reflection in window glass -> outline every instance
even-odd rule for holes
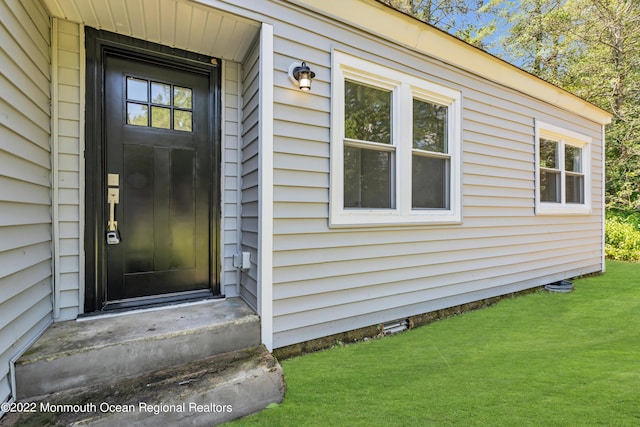
[[[188,111],[174,110],[174,129],[181,131],[192,131],[192,112]]]
[[[174,106],[179,108],[186,109],[192,109],[192,90],[188,88],[181,87],[175,86],[174,89]]]
[[[171,122],[170,118],[171,112],[170,108],[166,108],[162,107],[152,106],[151,109],[152,112],[151,117],[151,126],[157,128],[171,129]]]
[[[146,102],[148,101],[148,88],[146,80],[137,79],[132,77],[127,77],[127,99],[132,100]]]
[[[578,147],[570,145],[565,145],[565,170],[568,171],[582,173],[582,149]]]
[[[153,82],[151,85],[151,102],[156,104],[167,105],[171,105],[171,85]]]
[[[558,160],[557,146],[559,144],[555,141],[540,138],[540,167],[558,169]]]
[[[135,125],[140,126],[148,126],[148,106],[134,103],[127,102],[127,124]]]
[[[421,150],[442,153],[447,153],[447,107],[426,102],[418,99],[413,99],[413,148]]]
[[[345,137],[351,139],[380,143],[391,144],[391,122],[392,92],[387,90],[379,89],[346,80],[345,83]]]

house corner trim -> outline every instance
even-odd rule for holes
[[[260,66],[259,139],[260,143],[259,158],[259,193],[258,258],[258,307],[261,320],[261,340],[269,351],[273,351],[273,317],[272,293],[273,237],[273,81],[273,26],[263,22],[260,37]]]

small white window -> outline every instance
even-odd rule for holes
[[[536,214],[589,214],[591,210],[590,163],[590,155],[591,139],[587,136],[536,120]]]
[[[331,210],[331,226],[368,226],[401,224],[460,223],[461,216],[461,92],[339,52],[334,51],[332,73]]]

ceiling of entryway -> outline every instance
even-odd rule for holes
[[[240,62],[260,32],[260,24],[238,16],[187,0],[43,0],[51,16],[84,24],[88,26],[207,55]]]

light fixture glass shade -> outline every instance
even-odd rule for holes
[[[299,88],[304,91],[309,91],[311,86],[311,79],[309,75],[309,73],[301,73],[299,79]]]
[[[307,66],[305,62],[302,62],[301,66],[294,68],[293,73],[294,77],[298,82],[299,89],[305,91],[309,91],[311,87],[311,83],[313,78],[315,77],[315,73]]]

